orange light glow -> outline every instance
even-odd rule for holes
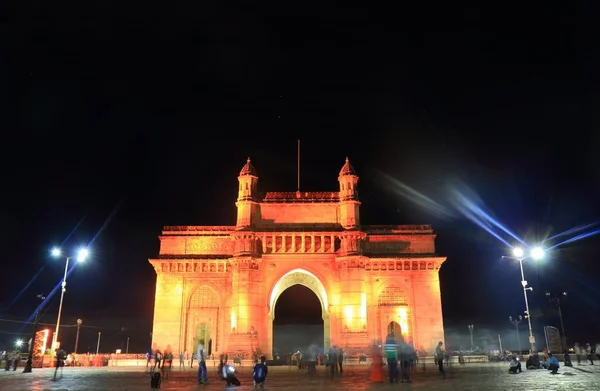
[[[346,306],[345,307],[344,312],[347,326],[350,327],[353,325],[354,312],[352,306],[348,306],[350,305]]]
[[[361,295],[361,300],[360,315],[360,319],[362,324],[366,324],[367,312],[367,298],[366,293],[363,292]]]
[[[231,329],[232,331],[237,328],[237,317],[235,313],[235,312],[232,311],[231,314],[231,319],[230,317],[231,323]]]
[[[409,330],[407,309],[402,307],[398,309],[399,324],[401,328],[402,336],[406,336],[410,335]]]
[[[49,329],[44,329],[43,332],[42,343],[40,349],[40,355],[44,355],[45,354],[48,340]]]

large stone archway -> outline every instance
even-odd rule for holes
[[[295,269],[288,272],[281,277],[279,279],[272,288],[269,300],[269,309],[267,322],[268,344],[268,352],[273,356],[273,322],[275,318],[275,306],[280,295],[287,289],[294,285],[301,285],[311,290],[317,297],[321,303],[323,324],[324,333],[323,340],[323,346],[326,352],[330,347],[330,317],[328,309],[329,305],[327,291],[319,278],[309,271],[302,269]]]

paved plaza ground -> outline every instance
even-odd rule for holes
[[[316,375],[311,376],[293,367],[271,367],[266,390],[381,390],[398,389],[439,390],[497,390],[501,391],[524,390],[539,390],[550,391],[567,390],[571,391],[600,389],[600,366],[583,365],[572,368],[561,368],[559,375],[552,375],[546,370],[528,371],[515,375],[507,374],[507,364],[489,363],[447,367],[448,376],[443,379],[432,365],[424,372],[420,367],[413,375],[413,382],[409,384],[374,384],[369,381],[368,366],[350,366],[346,368],[344,374],[332,380],[326,374],[324,367],[320,367]],[[15,391],[77,390],[96,391],[126,390],[133,391],[150,389],[149,374],[139,367],[103,367],[99,368],[64,368],[63,377],[52,382],[53,369],[34,369],[33,373],[23,374],[21,369],[15,372],[0,371],[0,390]],[[225,384],[217,379],[214,368],[209,368],[209,384],[198,385],[195,376],[195,371],[188,369],[172,371],[169,379],[164,381],[161,388],[165,390],[226,390]],[[238,390],[248,390],[253,389],[250,378],[251,368],[240,368],[241,386]]]

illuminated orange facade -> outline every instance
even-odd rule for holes
[[[406,226],[365,226],[360,224],[360,203],[357,189],[358,177],[347,159],[338,176],[339,190],[327,192],[269,192],[259,196],[257,172],[249,159],[238,176],[237,221],[236,226],[166,226],[160,237],[160,251],[158,259],[149,259],[157,274],[153,335],[153,344],[164,347],[169,345],[175,350],[192,352],[198,340],[203,339],[210,345],[212,354],[243,352],[258,348],[270,355],[272,351],[274,311],[279,295],[290,286],[301,284],[312,290],[320,300],[324,325],[323,348],[328,349],[332,344],[363,351],[373,340],[384,339],[391,327],[413,342],[416,347],[431,350],[444,336],[438,272],[446,258],[435,256],[435,236],[430,225]]]

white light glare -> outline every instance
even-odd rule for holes
[[[513,248],[512,252],[515,257],[519,258],[523,257],[524,253],[523,249],[520,247],[516,247],[514,248]]]
[[[61,255],[61,250],[58,248],[56,247],[52,249],[51,253],[53,257],[57,257]]]
[[[79,250],[77,260],[79,261],[77,262],[82,262],[88,257],[89,253],[87,249],[83,248],[84,249]]]
[[[15,344],[17,347],[21,347],[23,343],[23,341],[19,339],[15,342]]]
[[[532,258],[536,260],[542,259],[544,256],[544,251],[543,249],[539,247],[536,247],[532,249],[531,254]]]

